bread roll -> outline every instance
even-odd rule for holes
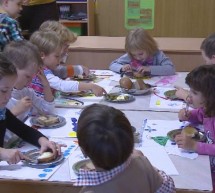
[[[44,125],[45,126],[49,126],[59,122],[59,118],[57,116],[53,116],[49,115],[50,116],[40,116],[37,118],[37,122],[40,124]]]
[[[45,152],[41,154],[37,159],[39,163],[46,163],[52,161],[54,158],[54,154],[51,152]]]

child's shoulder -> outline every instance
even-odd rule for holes
[[[9,16],[7,16],[9,15],[5,13],[1,13],[0,16],[0,23],[3,24],[12,24],[17,23],[17,21]]]

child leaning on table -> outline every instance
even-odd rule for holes
[[[10,164],[16,164],[21,160],[27,158],[17,149],[9,149],[3,148],[4,137],[6,129],[11,131],[26,141],[40,148],[41,153],[45,151],[50,149],[54,154],[56,156],[61,153],[61,149],[60,145],[50,141],[42,134],[38,131],[26,125],[18,119],[5,107],[7,103],[11,96],[11,92],[14,86],[14,84],[17,78],[17,74],[16,69],[8,59],[0,52],[0,129],[0,161],[6,161]]]
[[[208,65],[215,64],[215,33],[212,34],[208,36],[208,37],[204,39],[200,47],[202,55],[203,58],[207,66]],[[180,87],[176,86],[177,91],[176,92],[176,96],[179,98],[184,100],[185,101],[189,102],[189,91]]]
[[[48,32],[36,31],[38,32],[34,32],[30,38],[30,41],[38,47],[40,51],[43,60],[44,66],[44,72],[49,83],[52,89],[67,93],[70,92],[78,91],[91,90],[96,96],[100,96],[104,93],[106,93],[106,91],[101,87],[93,83],[87,83],[70,80],[64,80],[54,75],[52,71],[56,69],[60,62],[61,47],[60,40],[56,32]],[[33,88],[38,95],[43,96],[43,87],[40,82],[40,81],[36,75],[32,80],[30,87]]]
[[[212,175],[214,189],[215,187],[215,143],[214,145],[215,139],[215,81],[215,65],[204,65],[199,67],[198,67],[193,70],[188,74],[186,78],[186,82],[190,88],[190,101],[192,105],[193,105],[195,109],[191,111],[187,111],[184,109],[180,110],[179,115],[179,120],[184,121],[189,121],[192,123],[203,124],[206,137],[206,142],[198,142],[193,139],[189,136],[186,136],[183,131],[182,134],[175,136],[175,140],[179,147],[187,150],[197,152],[198,154],[209,155],[210,159]]]
[[[111,107],[100,104],[94,104],[85,108],[82,112],[79,118],[78,123],[77,136],[80,147],[84,155],[89,157],[93,163],[96,169],[94,170],[83,170],[79,171],[78,178],[74,185],[79,186],[84,186],[80,192],[108,193],[111,192],[120,193],[161,192],[170,193],[175,192],[175,188],[174,183],[171,177],[166,175],[164,172],[153,167],[149,161],[141,152],[137,150],[133,152],[134,144],[133,134],[130,122],[121,111]]]
[[[89,70],[87,67],[80,65],[74,65],[68,64],[66,65],[65,66],[68,55],[69,48],[70,44],[74,43],[77,39],[77,35],[75,34],[70,30],[58,21],[50,20],[49,20],[42,23],[39,29],[41,31],[47,32],[48,31],[55,31],[60,39],[61,44],[62,46],[61,55],[61,59],[60,64],[55,71],[54,69],[53,71],[54,75],[55,75],[63,79],[68,78],[66,77],[71,77],[75,75],[89,75]]]
[[[144,75],[171,75],[175,74],[175,70],[174,66],[172,62],[163,52],[159,50],[156,41],[149,34],[148,32],[141,28],[136,28],[138,29],[131,30],[126,37],[125,44],[125,50],[127,53],[122,56],[111,63],[109,67],[112,71],[119,73],[129,71],[136,71],[141,74]]]
[[[21,29],[20,29],[17,21],[16,20],[19,14],[22,9],[22,0],[0,0],[0,51],[2,51],[5,45],[11,41],[19,41],[24,39],[21,33]]]

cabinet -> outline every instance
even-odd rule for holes
[[[85,35],[91,36],[95,35],[95,0],[73,0],[75,1],[70,0],[64,1],[60,1],[58,0],[57,3],[60,15],[60,22],[66,26],[79,35]]]

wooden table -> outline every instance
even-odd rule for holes
[[[115,37],[93,36],[79,36],[76,42],[70,45],[70,49],[69,56],[67,62],[69,64],[79,64],[87,66],[92,69],[108,69],[111,62],[117,58],[125,53],[124,47],[125,43],[125,37]],[[179,38],[159,37],[155,37],[155,39],[159,45],[159,49],[165,52],[166,55],[169,56],[175,65],[177,71],[190,71],[194,68],[204,63],[204,62],[201,56],[200,45],[204,38]]]

